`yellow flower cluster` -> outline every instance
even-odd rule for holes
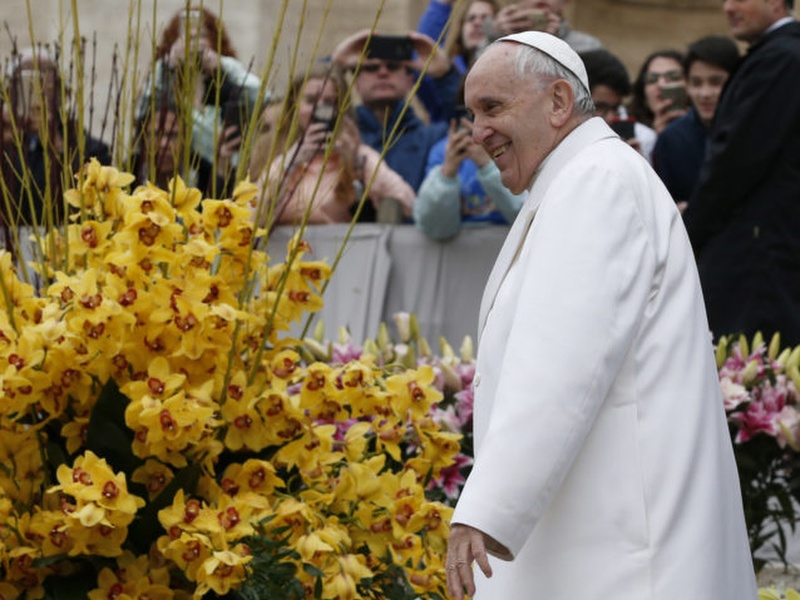
[[[368,357],[342,365],[302,363],[298,341],[285,336],[292,322],[322,306],[318,286],[332,274],[326,263],[302,260],[310,248],[298,238],[290,244],[285,263],[270,265],[251,220],[255,186],[242,182],[229,200],[208,200],[176,178],[166,191],[147,184],[129,192],[132,176],[91,161],[80,175],[78,187],[65,193],[75,215],[69,225],[41,238],[40,291],[19,280],[10,254],[0,254],[0,289],[7,309],[0,312],[0,575],[0,598],[42,598],[47,580],[88,567],[82,556],[116,557],[117,569],[100,569],[89,597],[173,598],[177,571],[195,598],[211,591],[221,595],[248,582],[259,563],[251,542],[259,537],[281,540],[307,597],[356,598],[396,567],[416,594],[441,593],[449,507],[425,500],[424,483],[455,460],[460,436],[440,430],[429,414],[440,397],[431,368],[389,371]],[[129,534],[151,512],[160,530],[137,547]]]

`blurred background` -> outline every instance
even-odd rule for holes
[[[312,57],[327,55],[338,41],[356,30],[374,26],[387,34],[415,28],[428,0],[205,0],[202,5],[221,16],[233,38],[233,44],[242,62],[249,64],[251,59],[255,73],[263,75],[272,55],[274,65],[270,70],[271,87],[280,88],[285,82],[295,47],[300,65],[306,65]],[[86,77],[94,77],[95,106],[104,106],[109,85],[120,65],[113,63],[114,49],[123,54],[126,44],[139,45],[137,63],[142,70],[149,65],[154,41],[172,15],[187,5],[183,0],[2,0],[2,17],[4,30],[0,35],[0,55],[7,63],[15,43],[22,48],[32,42],[51,43],[60,37],[69,45],[77,22],[81,36],[87,40]],[[619,56],[634,77],[646,55],[652,51],[669,47],[684,49],[688,42],[710,33],[728,34],[728,29],[719,0],[572,0],[566,11],[572,27],[596,35],[607,48]]]

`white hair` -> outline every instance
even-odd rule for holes
[[[549,83],[558,79],[563,79],[572,87],[574,94],[574,113],[580,115],[593,115],[595,110],[594,103],[589,92],[574,73],[549,55],[536,48],[521,43],[516,55],[515,70],[519,76],[524,77],[532,74],[544,79]]]

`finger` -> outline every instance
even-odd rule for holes
[[[492,571],[485,545],[483,536],[480,535],[473,538],[472,545],[472,553],[475,561],[485,576],[489,579],[492,575]]]
[[[456,600],[463,600],[464,596],[464,587],[457,569],[454,564],[447,567],[447,587],[450,596]]]

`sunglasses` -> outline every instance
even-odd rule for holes
[[[379,62],[361,64],[360,70],[367,73],[377,73],[384,66],[388,71],[394,73],[406,67],[402,62],[396,61],[383,61]]]
[[[672,70],[661,73],[653,72],[647,72],[644,77],[645,84],[650,84],[657,83],[660,79],[664,79],[667,82],[673,83],[682,80],[684,76],[682,70]]]

